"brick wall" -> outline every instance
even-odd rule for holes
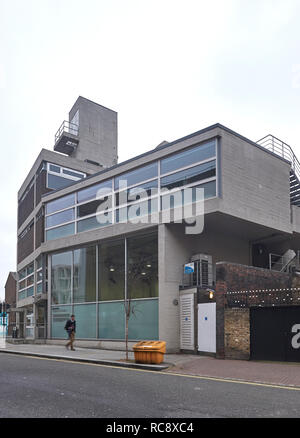
[[[250,310],[242,308],[226,308],[224,312],[224,318],[225,322],[224,326],[225,342],[225,352],[226,358],[239,359],[244,359],[248,360],[250,356]]]
[[[295,284],[296,280],[292,275],[260,268],[224,262],[216,264],[216,305],[217,313],[216,317],[217,321],[216,333],[217,333],[216,345],[217,349],[216,356],[218,358],[250,359],[250,311],[249,307],[242,308],[232,306],[232,302],[229,307],[226,297],[227,292],[232,291],[242,291],[272,289],[296,287]],[[296,282],[300,284],[300,277]]]

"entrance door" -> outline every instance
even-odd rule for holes
[[[194,333],[194,300],[195,294],[191,293],[180,294],[180,346],[181,350],[194,350],[195,346]]]
[[[205,303],[201,304],[198,304],[198,351],[205,352],[216,353],[216,303]]]
[[[250,337],[251,359],[256,360],[291,361],[300,362],[300,306],[292,306],[294,307],[250,308]]]

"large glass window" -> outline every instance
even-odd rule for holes
[[[99,255],[99,301],[124,300],[125,262],[125,245],[124,241],[116,241],[101,244]]]
[[[192,202],[196,202],[197,198],[197,189],[204,189],[204,199],[212,198],[216,196],[216,181],[214,180],[209,182],[194,186],[189,188],[190,193],[185,192],[184,189],[165,194],[164,196],[161,196],[161,210],[166,210],[188,204]]]
[[[75,203],[75,194],[73,193],[68,195],[47,203],[46,206],[46,214],[54,213],[54,212],[73,206]]]
[[[158,331],[158,299],[152,300],[134,300],[130,303],[133,310],[129,320],[128,327],[128,338],[134,340],[157,340],[159,336]]]
[[[52,337],[65,337],[64,324],[73,312],[77,322],[76,338],[97,339],[125,339],[125,261],[127,257],[127,296],[131,301],[131,313],[129,321],[129,339],[158,339],[158,240],[156,232],[149,234],[127,238],[127,255],[125,251],[125,239],[105,242],[99,245],[77,249],[61,253],[51,255],[52,331]],[[30,294],[30,285],[27,295],[25,290],[24,298]],[[96,285],[98,278],[98,296]]]
[[[158,192],[158,181],[154,180],[147,183],[142,184],[126,190],[116,193],[115,197],[117,206],[129,203],[140,200],[140,199],[144,199],[148,197],[155,196]]]
[[[161,178],[161,188],[165,188],[169,190],[174,188],[184,186],[204,179],[213,178],[216,174],[216,161],[214,160],[185,170],[169,175],[165,177]]]
[[[128,269],[127,278],[128,298],[141,298],[158,297],[158,247],[157,234],[153,235],[133,238],[128,238],[127,242],[128,258]]]
[[[98,335],[100,339],[116,339],[125,340],[125,317],[124,302],[103,302],[98,305],[99,319],[99,331]]]
[[[52,294],[52,304],[67,304],[71,303],[71,297],[72,275],[72,252],[65,252],[63,253],[55,254],[51,256],[52,262],[51,276]]]
[[[135,223],[143,222],[147,223],[150,219],[149,220],[149,215],[158,211],[158,198],[152,198],[152,199],[145,201],[133,204],[126,207],[123,207],[116,210],[116,222],[124,223],[128,222]]]
[[[98,199],[81,205],[77,207],[77,215],[79,218],[90,215],[95,214],[98,212],[107,210],[112,208],[112,196],[106,196],[104,199],[100,200]]]
[[[105,213],[84,219],[77,222],[77,232],[87,231],[96,228],[98,228],[109,225],[112,223],[112,213],[110,212],[105,212]]]
[[[82,190],[78,191],[78,203],[84,202],[90,200],[97,199],[101,198],[112,191],[112,180],[108,180],[98,184],[88,187]]]
[[[96,247],[89,247],[87,248],[82,248],[74,251],[73,285],[73,303],[90,302],[96,302]]]
[[[34,263],[31,263],[24,268],[19,272],[19,276],[18,289],[19,289],[18,300],[20,300],[33,295],[34,293]]]
[[[71,224],[64,225],[56,228],[50,229],[46,231],[46,239],[47,241],[56,239],[64,237],[71,235],[75,233],[75,224],[73,223],[69,223]]]
[[[215,140],[210,141],[196,146],[188,149],[181,152],[176,153],[166,158],[161,160],[161,175],[193,164],[207,159],[213,157],[215,157],[216,153]]]
[[[84,304],[80,305],[73,305],[73,312],[75,316],[76,324],[76,339],[92,339],[97,337],[96,316],[96,304]]]
[[[158,166],[157,162],[155,162],[143,167],[138,168],[129,172],[123,174],[119,176],[115,177],[115,190],[122,189],[123,185],[121,187],[120,183],[121,181],[125,181],[126,183],[126,187],[128,187],[136,184],[140,182],[145,181],[149,179],[157,177],[158,173]]]
[[[74,208],[72,208],[46,217],[46,226],[47,228],[62,224],[68,222],[73,221],[75,217]]]
[[[56,190],[64,188],[74,183],[75,181],[71,179],[65,178],[61,176],[55,175],[48,173],[47,180],[47,187],[51,189]]]
[[[65,329],[64,329],[66,321],[69,319],[72,312],[72,307],[70,306],[52,306],[52,337],[55,338],[65,338],[67,337],[67,333]]]

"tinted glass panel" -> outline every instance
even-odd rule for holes
[[[50,216],[46,217],[46,228],[51,227],[67,222],[74,220],[74,209],[70,209],[59,213],[54,214]]]
[[[18,299],[21,300],[25,298],[26,298],[26,290],[21,292],[20,292],[18,296]]]
[[[120,192],[115,194],[116,200],[116,206],[120,205],[133,202],[147,197],[154,196],[158,193],[158,182],[159,181],[155,180],[150,182],[142,184],[138,186]]]
[[[66,196],[65,196],[56,200],[49,202],[46,204],[46,214],[54,213],[55,212],[74,205],[75,203],[75,194],[71,194]]]
[[[149,236],[143,236],[136,238],[128,238],[128,271],[127,275],[128,283],[128,298],[141,298],[158,297],[158,240],[157,235],[151,235]]]
[[[72,252],[67,252],[63,253],[57,254],[52,255],[51,283],[52,289],[52,304],[66,304],[71,303],[71,286],[72,280],[71,276],[72,268]]]
[[[104,199],[100,200],[98,199],[85,204],[83,204],[77,207],[77,215],[78,217],[82,217],[87,216],[92,214],[96,214],[97,211],[101,211],[109,209],[113,208],[112,207],[112,196],[106,196]]]
[[[154,178],[158,175],[158,166],[157,162],[145,166],[123,174],[117,177],[115,177],[115,188],[116,190],[120,188],[120,189],[125,188],[138,183],[149,179]],[[123,181],[121,187],[120,185],[120,181]],[[124,181],[126,181],[126,185],[124,185]]]
[[[116,209],[116,222],[125,223],[128,221],[136,222],[143,221],[145,222],[150,221],[149,214],[158,212],[158,201],[155,197],[153,199],[139,203],[134,204],[127,207]]]
[[[27,286],[29,286],[33,284],[34,282],[34,275],[33,275],[27,278]]]
[[[55,175],[48,173],[47,180],[48,180],[48,184],[47,187],[54,190],[63,188],[68,186],[74,183],[75,181],[70,179],[64,178],[60,176]]]
[[[50,171],[57,172],[55,173],[60,173],[60,168],[61,167],[57,166],[50,164],[49,167]]]
[[[84,175],[80,173],[73,171],[65,169],[63,169],[63,173],[67,175],[74,176],[72,177],[80,178],[80,179],[84,178]]]
[[[164,210],[171,208],[177,207],[182,205],[190,203],[192,198],[192,202],[196,202],[196,188],[204,188],[204,200],[216,196],[216,180],[209,182],[189,188],[192,193],[192,195],[185,193],[184,190],[179,190],[170,194],[167,194],[161,197],[161,209]]]
[[[41,256],[37,258],[36,261],[36,269],[38,269],[42,267],[42,258]]]
[[[24,281],[19,282],[19,290],[26,288],[26,280],[22,280]]]
[[[51,332],[52,338],[66,338],[67,336],[66,330],[64,330],[65,322],[69,319],[72,312],[72,307],[70,306],[53,306],[51,310],[52,314],[52,328]]]
[[[46,231],[46,239],[47,241],[56,239],[70,235],[74,234],[75,232],[75,227],[74,223],[72,223],[70,224],[64,225],[60,227],[54,228]]]
[[[104,339],[119,339],[124,340],[125,336],[125,319],[124,302],[117,302],[113,303],[109,302],[107,303],[99,303],[99,338]]]
[[[125,247],[124,240],[120,242],[112,242],[105,244],[104,243],[100,246],[99,261],[99,301],[114,300],[119,300],[124,299],[125,263]]]
[[[26,290],[26,296],[28,297],[33,295],[34,293],[34,287],[32,286]]]
[[[215,140],[209,142],[192,148],[182,152],[177,153],[167,158],[161,160],[161,174],[167,173],[172,171],[183,167],[188,166],[201,161],[215,156]]]
[[[86,304],[84,305],[74,305],[74,309],[73,311],[75,315],[76,325],[76,338],[97,338],[96,317],[96,304]]]
[[[133,313],[130,317],[128,327],[128,335],[129,339],[136,340],[158,340],[158,299],[153,300],[133,300],[131,304],[133,309]]]
[[[90,247],[79,249],[74,251],[74,257],[73,280],[73,302],[75,303],[96,301],[96,247]]]
[[[196,166],[170,175],[165,177],[161,178],[161,188],[167,188],[168,190],[196,182],[200,180],[210,178],[216,176],[216,163],[214,159],[213,161]]]
[[[89,187],[78,192],[78,203],[93,199],[100,198],[100,199],[112,191],[112,180],[108,180],[96,185]]]
[[[104,213],[96,216],[85,219],[77,222],[77,230],[78,234],[80,232],[87,231],[91,229],[98,228],[109,225],[112,223],[112,214],[113,213],[109,212],[108,213]]]
[[[27,276],[27,269],[25,268],[19,272],[19,280],[20,280],[25,277]]]

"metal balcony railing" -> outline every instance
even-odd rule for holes
[[[291,167],[299,181],[300,179],[300,164],[295,154],[290,146],[274,136],[270,134],[257,141],[256,143],[277,155],[285,159],[291,163]]]
[[[63,121],[61,125],[55,135],[55,145],[61,137],[63,133],[66,133],[71,134],[75,136],[77,136],[79,131],[79,127],[78,125],[71,122],[65,121]]]

